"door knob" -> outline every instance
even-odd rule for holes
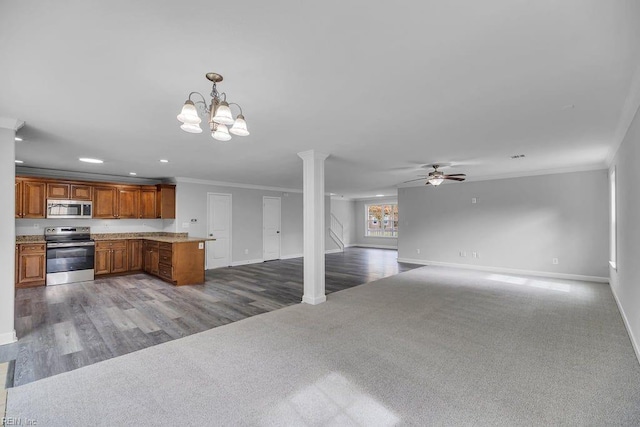
[[[277,234],[281,233],[279,232],[281,231],[276,231]]]
[[[213,237],[213,234],[209,234],[210,237]]]

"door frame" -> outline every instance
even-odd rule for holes
[[[280,208],[279,211],[279,219],[278,228],[280,232],[279,235],[279,255],[277,259],[282,259],[282,201],[281,197],[275,196],[263,196],[263,203],[262,222],[263,234],[262,238],[263,242],[263,259],[264,261],[266,250],[266,239],[264,238],[265,226],[265,199],[278,199]]]
[[[229,266],[233,265],[232,264],[232,253],[233,255],[232,246],[232,229],[233,231],[232,222],[232,209],[233,203],[232,199],[233,195],[229,193],[207,192],[207,215],[206,230],[207,238],[209,237],[210,215],[210,196],[229,196],[230,203],[229,206]],[[208,270],[208,258],[205,250],[205,270]]]

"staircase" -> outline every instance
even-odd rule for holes
[[[329,233],[331,237],[336,243],[341,251],[344,251],[345,244],[344,243],[344,226],[332,212],[331,214],[331,219],[330,224]]]

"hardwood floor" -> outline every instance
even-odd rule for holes
[[[303,258],[297,258],[207,271],[204,285],[176,287],[144,274],[99,279],[91,282],[45,287],[18,289],[16,293],[16,331],[20,341],[10,349],[15,353],[13,386],[20,385],[155,345],[300,302],[302,296]],[[411,264],[397,263],[397,251],[377,249],[349,248],[343,253],[326,255],[326,292],[330,293],[419,267]]]

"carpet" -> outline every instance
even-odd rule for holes
[[[609,287],[603,284],[522,277],[436,267],[424,267],[329,295],[327,302],[314,307],[302,303],[8,390],[7,417],[18,421],[35,420],[39,426],[132,425],[471,425],[540,425],[557,424],[604,425],[640,425],[640,368]]]

